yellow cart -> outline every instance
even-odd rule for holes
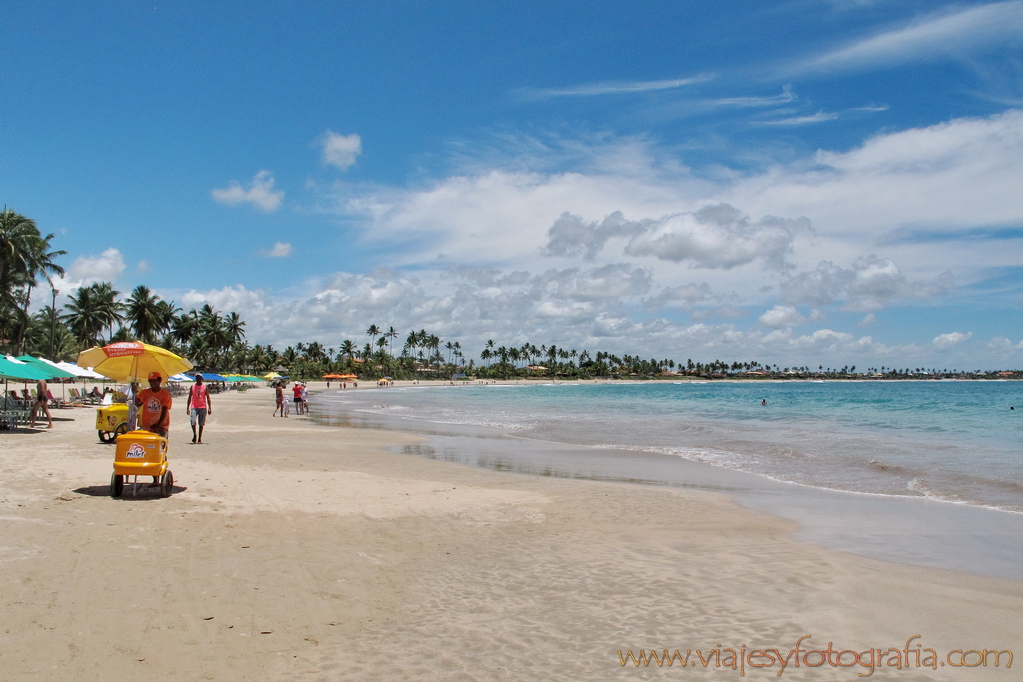
[[[167,457],[167,439],[151,432],[136,430],[116,437],[116,452],[110,486],[111,497],[120,496],[128,479],[133,477],[133,496],[139,487],[138,477],[152,477],[159,487],[162,498],[170,496],[173,486],[173,475],[169,468]]]
[[[128,429],[128,404],[116,403],[97,408],[96,428],[101,441],[105,443],[111,443],[120,435],[127,433]]]

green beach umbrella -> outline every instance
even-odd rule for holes
[[[36,381],[41,379],[45,380],[51,378],[50,374],[28,363],[8,357],[0,357],[0,378],[17,380],[22,381]]]
[[[53,379],[76,378],[76,375],[61,369],[40,359],[27,355],[17,357],[17,359],[48,374],[48,378]]]

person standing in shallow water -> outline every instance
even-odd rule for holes
[[[207,414],[212,414],[211,400],[208,389],[201,374],[196,374],[194,384],[190,389],[185,412],[189,414],[193,436],[192,443],[203,444],[202,438]]]

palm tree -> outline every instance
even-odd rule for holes
[[[98,345],[100,332],[105,325],[107,320],[95,298],[95,291],[92,287],[86,286],[78,289],[71,297],[65,308],[68,312],[60,317],[69,325],[73,336],[84,346]]]
[[[371,336],[374,344],[376,341],[376,337],[381,334],[381,330],[377,325],[373,324],[367,329],[366,334]]]
[[[415,355],[414,351],[418,346],[418,341],[419,337],[416,331],[411,331],[406,339],[404,346],[404,352],[414,356]]]
[[[198,316],[195,309],[179,316],[174,316],[170,325],[172,338],[179,343],[186,344],[198,330],[199,323]]]
[[[123,322],[124,318],[122,313],[124,306],[116,299],[121,293],[113,289],[112,284],[108,282],[99,282],[92,285],[94,303],[97,307],[99,314],[104,318],[104,325],[109,331],[109,336],[113,336],[113,325]]]
[[[384,332],[384,337],[388,339],[388,353],[393,356],[393,350],[391,345],[391,341],[399,335],[396,329],[391,325],[385,333]]]
[[[21,287],[30,269],[30,262],[35,240],[39,238],[39,233],[34,221],[18,214],[5,207],[0,213],[0,295],[8,300],[15,287]]]
[[[340,353],[347,357],[349,366],[350,367],[353,359],[357,351],[355,344],[350,340],[344,340],[340,347]]]
[[[440,340],[438,336],[432,334],[427,336],[426,342],[425,344],[427,348],[433,351],[431,358],[431,362],[440,365],[443,361],[443,357],[439,354]],[[439,356],[440,362],[435,361]]]
[[[146,343],[154,343],[158,333],[162,331],[163,313],[159,297],[152,293],[146,285],[139,285],[133,291],[126,304],[126,318],[137,339]]]
[[[50,251],[50,242],[54,237],[53,233],[43,237],[33,221],[5,207],[0,213],[0,311],[8,313],[3,316],[10,319],[12,313],[17,316],[15,352],[20,353],[26,330],[30,321],[28,310],[31,298],[31,292],[41,275],[52,285],[51,274],[63,275],[64,270],[54,262],[54,258],[65,255],[66,251]],[[20,291],[21,295],[15,296],[15,291]]]
[[[244,339],[245,335],[244,327],[246,323],[242,321],[237,312],[230,312],[224,320],[228,333],[235,343],[240,342]]]

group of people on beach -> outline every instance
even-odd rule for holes
[[[290,400],[285,389],[286,385],[284,381],[278,381],[273,384],[275,391],[275,409],[271,416],[278,416],[278,411],[281,417],[290,417],[291,405],[292,399],[294,403],[297,415],[308,414],[308,401],[307,386],[305,382],[295,382],[291,389],[292,395]]]
[[[142,429],[167,438],[173,400],[168,389],[162,386],[163,378],[160,372],[154,371],[148,375],[149,388],[138,391],[138,383],[132,383],[130,389],[129,405],[142,409],[139,425]],[[201,444],[207,416],[212,414],[212,402],[208,387],[201,374],[196,374],[194,378],[195,382],[190,388],[186,402],[186,412],[189,416],[193,436],[191,443]],[[134,416],[129,409],[129,430],[134,430]]]

